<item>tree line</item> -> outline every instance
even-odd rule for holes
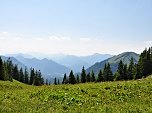
[[[123,62],[121,59],[118,65],[118,69],[117,69],[116,73],[113,74],[109,63],[105,64],[105,65],[102,71],[101,69],[96,76],[93,71],[88,73],[87,74],[83,65],[83,67],[80,75],[76,75],[76,77],[71,69],[71,71],[68,77],[65,72],[62,82],[62,84],[74,84],[78,83],[93,82],[111,81],[117,80],[127,80],[140,79],[147,76],[152,74],[152,47],[147,48],[140,54],[138,63],[136,64],[134,63],[134,59],[132,58],[131,57],[129,65],[123,63]],[[54,84],[60,84],[59,79],[57,83],[57,78],[54,79]]]
[[[7,61],[3,61],[1,57],[0,58],[0,80],[4,80],[5,81],[9,80],[9,81],[13,82],[13,79],[17,80],[23,83],[29,84],[30,85],[34,85],[38,86],[44,84],[44,80],[40,71],[40,70],[38,71],[33,68],[30,69],[30,72],[28,71],[26,67],[25,67],[24,71],[23,68],[18,68],[18,65],[12,63],[12,62],[9,57]]]

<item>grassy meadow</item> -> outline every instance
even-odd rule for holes
[[[0,112],[5,113],[63,113],[118,113],[152,113],[152,77],[150,76],[147,78],[138,80],[126,81],[105,82],[97,83],[89,83],[73,85],[61,85],[39,86],[32,86],[24,84],[14,80],[14,82],[4,81],[0,81]]]

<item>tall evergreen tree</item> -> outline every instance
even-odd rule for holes
[[[109,63],[107,64],[105,64],[103,72],[103,75],[104,81],[113,81],[113,74]]]
[[[118,80],[123,80],[124,78],[124,72],[123,71],[124,65],[122,61],[121,59],[118,65],[118,70],[117,71],[119,75],[117,79]]]
[[[133,79],[134,73],[134,65],[133,56],[130,61],[130,63],[128,69],[128,79],[131,80]]]
[[[91,82],[95,82],[96,81],[94,72],[92,70],[91,75]]]
[[[57,80],[55,76],[54,83],[56,86],[57,84]]]
[[[101,69],[98,74],[97,82],[99,82],[103,81],[103,77]]]
[[[28,84],[29,84],[29,77],[28,72],[26,66],[25,69],[24,73],[25,77],[25,83]]]
[[[89,72],[86,77],[86,81],[88,82],[92,81],[91,80],[90,72]]]
[[[20,79],[19,75],[18,66],[16,64],[13,69],[13,77],[14,79],[19,81],[19,77]]]
[[[78,73],[77,76],[76,82],[79,83],[80,82]]]
[[[38,77],[40,85],[43,85],[44,83],[44,77],[43,79],[40,69],[38,72]]]
[[[34,80],[33,84],[37,86],[41,85],[40,81],[41,83],[39,76],[38,71],[36,70],[34,78]]]
[[[3,65],[3,72],[5,82],[7,80],[9,80],[8,71],[7,64],[4,60]]]
[[[133,78],[135,79],[139,79],[142,78],[141,70],[140,69],[140,65],[136,64],[135,67],[135,71],[136,69],[135,74]]]
[[[86,82],[86,73],[84,67],[85,66],[83,66],[81,74],[81,82],[84,83]]]
[[[8,77],[11,82],[13,81],[12,72],[13,74],[12,70],[13,72],[13,65],[11,60],[9,59],[11,58],[8,58],[7,63],[8,73]]]
[[[4,80],[4,74],[3,71],[4,73],[3,68],[3,62],[0,56],[0,80]]]
[[[125,64],[123,68],[123,78],[124,80],[128,80],[128,75],[127,64]]]
[[[62,83],[62,84],[66,84],[66,78],[67,80],[66,74],[65,72],[64,77]]]
[[[71,84],[75,84],[76,82],[72,69],[69,76],[69,83]]]
[[[30,73],[30,81],[29,83],[31,86],[34,82],[35,78],[35,72],[34,68],[31,68]]]
[[[19,75],[20,78],[19,79],[20,82],[24,83],[25,82],[23,70],[24,69],[20,68]]]

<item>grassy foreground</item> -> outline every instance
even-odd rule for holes
[[[94,83],[90,83],[74,85],[60,85],[54,86],[56,85],[46,86],[38,86],[40,87],[26,85],[18,82],[16,81],[12,82],[6,81],[0,81],[0,112],[5,113],[9,113],[13,112],[18,113],[60,113],[85,113],[83,112],[90,113],[137,113],[135,112],[142,113],[152,113],[152,78],[150,77],[148,78],[135,81],[124,81],[110,82]]]

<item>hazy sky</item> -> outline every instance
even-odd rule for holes
[[[118,54],[122,52],[129,51],[133,51],[139,53],[146,47],[152,46],[152,0],[0,0],[0,54],[17,53],[27,53],[36,52],[46,54],[54,54],[59,53],[79,55],[86,55],[94,53],[101,53]]]

